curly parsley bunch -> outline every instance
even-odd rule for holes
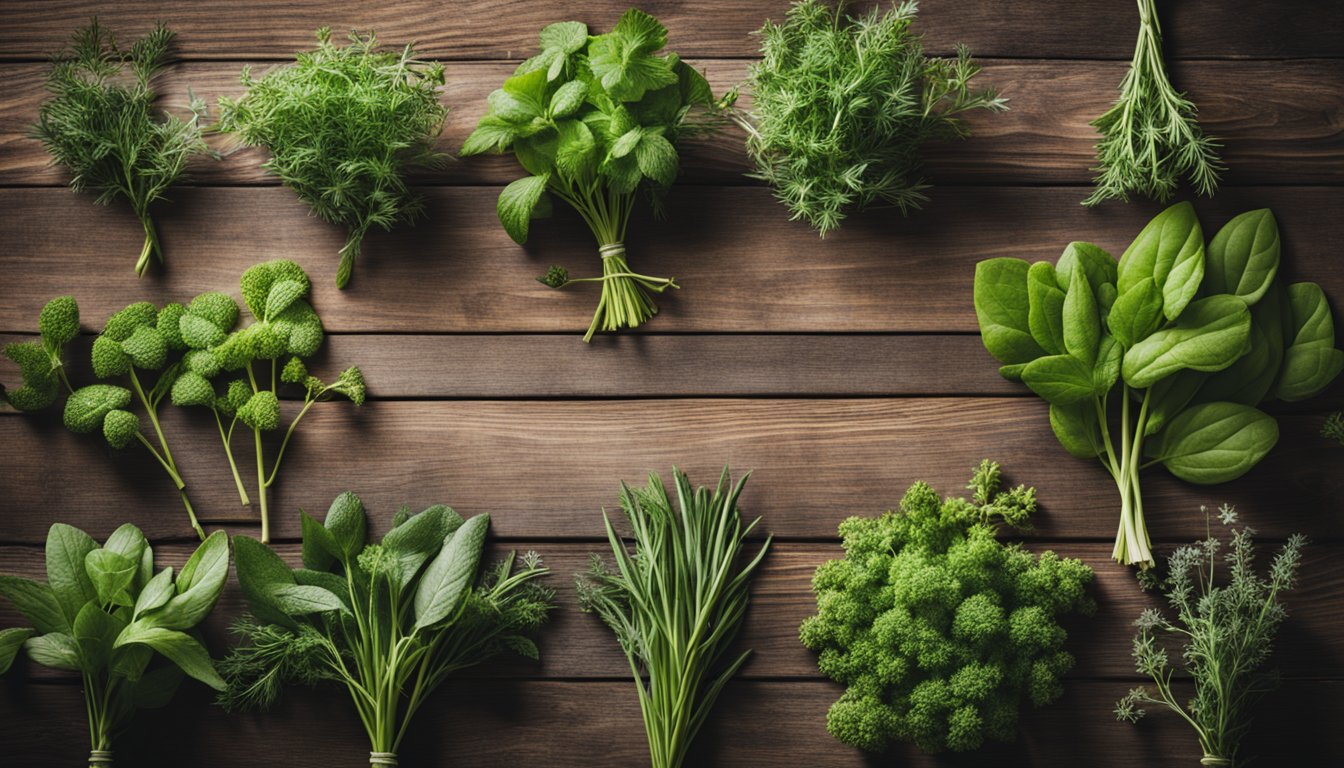
[[[795,219],[804,219],[823,236],[838,227],[849,211],[876,205],[895,205],[904,215],[926,201],[921,155],[923,144],[934,139],[964,138],[969,134],[957,115],[972,109],[1004,110],[1006,102],[991,88],[972,90],[969,82],[981,70],[963,46],[954,60],[925,57],[921,37],[911,32],[918,5],[910,0],[882,13],[875,9],[864,15],[848,15],[843,1],[832,7],[819,0],[795,1],[782,24],[766,23],[760,31],[762,60],[751,68],[749,85],[754,105],[737,119],[748,133],[747,148],[757,168],[753,176],[768,182]]]
[[[820,671],[848,688],[828,713],[828,729],[841,742],[878,752],[894,741],[912,742],[928,752],[972,750],[989,740],[1013,741],[1022,702],[1042,707],[1062,695],[1060,678],[1073,664],[1073,657],[1062,648],[1067,635],[1057,622],[1063,614],[1094,609],[1085,589],[1094,576],[1088,565],[1047,551],[1037,558],[1017,544],[1005,545],[994,537],[997,524],[1023,527],[1036,506],[1034,489],[1022,487],[1001,491],[999,465],[986,461],[978,468],[971,483],[973,499],[941,499],[929,485],[918,482],[907,491],[899,510],[876,518],[851,517],[839,526],[847,557],[821,565],[813,578],[819,613],[803,622],[802,643],[819,654]]]
[[[542,52],[524,62],[502,87],[489,96],[489,109],[460,151],[463,156],[511,150],[528,174],[508,185],[499,196],[498,215],[506,231],[519,245],[527,241],[531,219],[550,216],[551,194],[575,208],[596,237],[603,266],[603,277],[571,279],[564,268],[554,267],[539,281],[555,289],[579,282],[601,282],[601,299],[583,340],[588,341],[598,329],[609,331],[637,327],[658,312],[650,294],[677,287],[673,279],[651,277],[630,271],[624,245],[627,223],[639,191],[651,192],[656,210],[659,194],[672,184],[680,168],[676,141],[713,123],[704,118],[715,102],[705,77],[671,53],[657,55],[667,42],[667,31],[653,16],[631,8],[608,34],[592,36],[580,21],[549,24],[540,34]]]
[[[394,224],[412,221],[422,213],[423,201],[408,188],[406,177],[413,166],[439,166],[445,157],[432,149],[448,112],[438,101],[438,90],[445,82],[442,64],[418,61],[410,44],[400,51],[378,51],[375,35],[349,34],[349,46],[334,45],[329,27],[317,31],[318,48],[298,55],[294,64],[278,68],[257,79],[245,68],[240,79],[249,91],[237,100],[221,98],[221,130],[236,132],[244,145],[265,147],[272,157],[263,165],[296,193],[322,219],[348,228],[337,274],[337,287],[347,286],[365,234],[374,225],[390,231]]]

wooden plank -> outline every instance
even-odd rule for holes
[[[451,681],[418,713],[400,753],[403,766],[436,765],[449,756],[453,764],[486,766],[532,764],[569,768],[625,768],[648,765],[646,740],[634,692],[628,682],[545,682]],[[184,755],[209,754],[211,767],[236,768],[255,765],[258,753],[283,754],[288,768],[320,768],[361,763],[369,745],[343,691],[294,691],[270,714],[226,715],[208,703],[208,696],[195,684],[165,710],[145,712],[117,744],[118,761],[142,768],[179,766]],[[1023,711],[1018,742],[953,756],[931,756],[902,744],[883,757],[883,763],[924,768],[940,766],[1035,766],[1053,768],[1077,765],[1079,753],[1102,756],[1109,768],[1185,768],[1201,757],[1195,734],[1174,713],[1156,712],[1138,726],[1116,721],[1110,710],[1128,684],[1112,680],[1068,686],[1062,699],[1042,709]],[[807,765],[862,768],[877,761],[830,738],[824,718],[839,689],[824,682],[734,682],[729,684],[688,757],[687,766],[777,768]],[[1266,763],[1332,765],[1344,759],[1344,737],[1334,725],[1344,713],[1341,683],[1300,682],[1271,694],[1258,706],[1254,730],[1243,746],[1245,755],[1261,754]],[[86,756],[85,721],[74,686],[31,685],[21,690],[18,679],[0,682],[0,719],[23,726],[7,729],[7,758],[15,765],[75,765]]]
[[[96,12],[101,22],[121,34],[137,35],[162,18],[178,32],[181,54],[189,58],[232,59],[283,57],[313,45],[312,31],[318,27],[376,29],[386,43],[397,47],[413,39],[424,56],[454,59],[520,58],[537,50],[536,33],[546,24],[571,18],[587,22],[596,32],[606,31],[628,6],[628,2],[555,2],[525,6],[497,1],[456,4],[450,12],[431,0],[404,0],[394,3],[353,4],[324,0],[295,3],[278,0],[255,0],[221,26],[216,7],[183,0],[137,0],[110,5],[78,0],[11,0],[0,7],[3,58],[42,59],[61,47],[73,31]],[[1012,3],[923,0],[917,29],[925,35],[928,51],[947,55],[961,42],[981,56],[1037,56],[1128,60],[1132,56],[1139,15],[1132,4],[1101,0],[1066,3]],[[1344,47],[1335,32],[1344,24],[1344,12],[1334,4],[1305,1],[1244,0],[1234,12],[1215,0],[1188,0],[1163,11],[1170,56],[1198,58],[1344,56]],[[738,2],[729,7],[706,0],[648,0],[639,5],[667,25],[671,48],[686,56],[751,56],[757,51],[758,40],[751,35],[768,18],[780,19],[788,6],[781,0]]]
[[[648,471],[680,466],[701,484],[715,481],[723,464],[755,472],[743,498],[747,511],[764,517],[763,529],[785,537],[832,537],[840,520],[852,514],[871,514],[896,506],[909,484],[923,479],[946,493],[959,492],[982,457],[1001,459],[1011,479],[1037,486],[1044,506],[1034,536],[1112,540],[1118,513],[1113,482],[1098,463],[1069,458],[1048,429],[1045,403],[1034,398],[843,399],[372,402],[359,409],[338,402],[315,406],[298,430],[271,498],[273,532],[279,539],[298,535],[297,508],[324,508],[339,490],[353,488],[378,508],[413,503],[448,502],[465,514],[491,512],[497,534],[516,538],[601,536],[599,509],[616,503],[619,480],[639,482]],[[189,537],[185,514],[165,474],[138,449],[114,454],[99,437],[75,435],[63,429],[56,415],[0,417],[0,445],[13,446],[1,484],[0,542],[41,542],[53,515],[103,537],[125,516],[133,516],[152,538]],[[1280,417],[1281,440],[1274,453],[1242,479],[1216,488],[1190,486],[1154,469],[1144,477],[1146,513],[1152,535],[1161,540],[1186,540],[1204,533],[1200,505],[1236,504],[1267,537],[1302,532],[1320,541],[1338,538],[1338,515],[1344,487],[1338,481],[1339,452],[1318,435],[1322,414],[1293,414]],[[199,514],[214,523],[256,524],[257,511],[240,506],[212,419],[205,412],[171,409],[161,418]],[[246,440],[236,436],[235,453],[246,478],[254,462]]]
[[[629,669],[610,632],[593,616],[580,613],[572,584],[575,575],[587,569],[589,552],[606,552],[603,542],[569,543],[540,541],[492,544],[491,562],[509,550],[539,552],[553,572],[548,581],[557,591],[558,607],[540,639],[540,663],[507,656],[462,673],[464,677],[502,679],[626,679]],[[817,611],[810,578],[820,563],[843,556],[837,542],[815,543],[778,542],[753,583],[752,605],[738,645],[754,652],[741,674],[750,679],[819,678],[815,655],[798,641],[799,624]],[[1097,579],[1090,592],[1101,606],[1094,617],[1073,616],[1065,624],[1071,635],[1067,647],[1077,660],[1071,679],[1139,679],[1130,654],[1134,620],[1144,608],[1161,605],[1158,599],[1139,590],[1131,571],[1111,562],[1107,544],[1043,543],[1031,547],[1038,551],[1048,547],[1063,556],[1080,558],[1093,567]],[[1321,544],[1307,548],[1300,588],[1285,597],[1292,616],[1280,632],[1274,664],[1289,678],[1344,678],[1344,647],[1330,641],[1344,625],[1344,552],[1339,545]],[[208,645],[218,657],[236,640],[227,628],[247,607],[235,581],[231,580],[213,614],[202,627]],[[43,551],[30,547],[0,547],[0,573],[45,579]],[[193,547],[176,543],[156,546],[159,565],[181,566]],[[0,628],[27,623],[4,601],[0,599]],[[29,664],[27,674],[39,679],[71,679],[72,675]],[[298,544],[281,544],[276,547],[294,566],[299,564]],[[1262,561],[1277,544],[1262,543]]]
[[[1171,74],[1200,106],[1201,125],[1225,143],[1226,184],[1335,184],[1344,172],[1344,133],[1334,117],[1344,111],[1344,60],[1307,60],[1286,62],[1182,62]],[[972,140],[932,144],[927,148],[928,176],[936,184],[993,183],[1086,184],[1091,182],[1097,134],[1088,122],[1109,108],[1127,65],[1119,62],[1016,61],[988,60],[981,78],[1010,98],[1011,109],[1004,114],[972,113],[966,117]],[[44,63],[0,65],[8,90],[0,98],[0,185],[60,185],[68,176],[53,166],[39,143],[25,136],[44,98]],[[512,72],[512,63],[449,63],[442,102],[451,109],[439,147],[442,152],[456,153],[485,110],[485,97]],[[688,142],[683,151],[682,183],[750,183],[743,175],[752,169],[744,150],[742,130],[731,125],[707,139]],[[189,89],[213,107],[221,95],[238,96],[238,63],[191,63],[170,70],[158,82],[164,107],[179,113],[186,107]],[[260,166],[268,158],[262,150],[237,148],[230,136],[212,135],[209,143],[226,154],[222,160],[200,160],[190,165],[190,184],[277,184]],[[450,163],[445,169],[417,176],[425,184],[505,184],[519,174],[512,158],[481,157]],[[700,60],[690,62],[705,71],[718,93],[746,79],[746,60]],[[257,73],[272,65],[254,61]],[[749,94],[744,94],[740,107],[750,108]]]
[[[637,344],[582,346],[566,335],[329,335],[324,352],[310,360],[312,373],[328,380],[348,366],[358,365],[372,385],[371,398],[390,399],[703,396],[1022,395],[1022,388],[1000,377],[976,335],[644,335]],[[90,335],[73,343],[66,354],[67,369],[73,381],[94,381],[89,361]],[[19,382],[18,366],[0,357],[0,382]],[[35,335],[0,334],[0,344],[36,339]],[[451,361],[452,376],[444,376],[444,361]]]
[[[598,264],[591,235],[568,209],[534,228],[535,241],[524,249],[511,242],[494,216],[497,189],[453,187],[428,190],[430,219],[414,227],[369,236],[349,290],[334,289],[336,253],[345,239],[340,230],[317,220],[286,189],[183,189],[158,222],[168,257],[167,270],[139,280],[131,268],[144,236],[128,210],[97,207],[63,189],[0,189],[0,242],[7,243],[5,285],[19,287],[0,308],[0,332],[31,332],[38,309],[51,295],[77,295],[90,328],[133,300],[180,301],[206,290],[234,290],[242,270],[261,259],[285,256],[303,264],[315,281],[314,301],[329,331],[392,332],[568,332],[576,335],[588,326],[598,295],[590,285],[554,292],[532,279],[553,263],[566,264],[574,275],[591,274]],[[908,220],[886,210],[855,218],[823,242],[788,216],[765,189],[712,187],[681,190],[672,196],[668,218],[658,222],[642,211],[630,225],[629,251],[634,268],[677,277],[683,289],[661,298],[662,313],[647,325],[646,331],[820,332],[975,332],[971,290],[976,261],[995,256],[1055,259],[1069,241],[1088,239],[1118,254],[1161,206],[1149,203],[1086,209],[1077,204],[1082,190],[1066,188],[978,187],[937,189],[928,210]],[[1318,215],[1344,204],[1344,187],[1226,188],[1214,200],[1195,203],[1210,232],[1237,213],[1267,205],[1277,215],[1285,244],[1284,276],[1316,280],[1330,296],[1344,297],[1344,265],[1327,245],[1344,240],[1344,218]],[[639,343],[619,338],[601,338],[595,344]]]

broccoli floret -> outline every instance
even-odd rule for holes
[[[163,337],[154,326],[147,325],[138,327],[133,331],[130,337],[121,343],[122,348],[126,353],[135,367],[144,370],[159,370],[166,364],[167,360],[168,347]]]
[[[113,315],[107,320],[102,333],[113,340],[120,342],[127,340],[138,327],[156,325],[158,311],[152,303],[146,302],[139,302],[129,306]]]
[[[320,319],[313,308],[306,301],[296,300],[290,304],[285,311],[273,317],[269,324],[277,334],[284,339],[286,350],[290,354],[302,357],[311,356],[320,348],[324,335]]]
[[[286,383],[295,384],[301,384],[305,382],[308,377],[308,371],[302,360],[298,357],[292,357],[286,364],[281,373],[281,380]]]
[[[69,296],[63,296],[50,300],[40,312],[39,328],[44,344],[48,350],[57,350],[78,336],[80,319],[79,308],[74,298]]]
[[[244,302],[253,316],[259,320],[268,319],[267,306],[273,286],[280,282],[289,281],[297,283],[302,289],[296,298],[307,295],[310,289],[310,281],[303,269],[293,261],[281,259],[255,265],[246,270],[242,276],[240,284]]]
[[[103,431],[105,438],[111,447],[118,450],[126,447],[134,440],[139,431],[140,425],[139,417],[132,412],[117,409],[107,413],[103,422]]]
[[[974,474],[972,499],[941,499],[928,484],[915,483],[904,496],[899,510],[874,518],[850,518],[839,526],[846,558],[819,566],[813,580],[818,610],[799,630],[803,644],[817,652],[820,671],[848,688],[828,713],[828,729],[839,741],[876,752],[896,741],[910,741],[929,752],[975,750],[987,740],[1010,741],[1015,738],[1019,708],[1026,702],[1038,707],[1057,699],[1062,691],[1060,679],[1074,661],[1063,649],[1066,633],[1058,624],[1061,614],[1092,610],[1085,588],[1094,576],[1087,565],[1046,552],[1037,558],[1017,545],[1004,545],[995,538],[994,527],[1002,521],[1022,525],[1036,505],[1033,488],[1002,489],[998,465],[986,461]]]
[[[189,347],[181,334],[180,321],[186,311],[186,307],[179,303],[171,303],[164,306],[160,311],[157,319],[156,328],[170,351],[181,351]]]
[[[358,367],[351,367],[344,370],[333,384],[327,387],[328,391],[343,394],[358,406],[365,402],[366,388],[362,373]]]
[[[237,417],[245,424],[253,429],[267,431],[278,429],[280,422],[279,402],[275,394],[267,390],[261,390],[252,395],[237,411]]]
[[[189,370],[180,375],[174,383],[171,390],[171,397],[173,404],[181,406],[200,406],[213,407],[216,399],[213,386],[206,377]]]
[[[102,427],[105,417],[112,411],[126,408],[131,403],[131,391],[122,387],[103,384],[96,384],[83,387],[72,393],[66,402],[64,412],[64,422],[67,428],[76,433],[90,433]]]

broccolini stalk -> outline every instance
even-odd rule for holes
[[[750,655],[749,650],[734,658],[728,656],[748,607],[750,579],[770,548],[769,536],[753,559],[742,563],[745,540],[760,518],[743,527],[737,502],[747,477],[732,485],[726,467],[715,489],[693,488],[685,474],[673,469],[679,503],[674,506],[659,476],[652,474],[647,488],[636,490],[622,485],[621,505],[633,532],[635,553],[631,554],[604,512],[606,531],[616,567],[611,570],[594,554],[590,571],[578,577],[576,585],[582,610],[595,613],[611,628],[627,657],[638,691],[653,768],[680,768],[699,729],[704,725],[720,692]]]
[[[227,685],[218,702],[228,710],[264,708],[276,702],[284,683],[338,682],[346,686],[369,739],[373,768],[397,765],[396,754],[413,717],[431,693],[453,673],[481,663],[507,650],[536,660],[535,637],[553,607],[552,592],[538,582],[548,572],[534,552],[524,555],[518,568],[513,553],[477,578],[490,518],[482,514],[465,521],[446,505],[435,505],[413,516],[405,508],[394,517],[392,528],[379,543],[367,542],[367,517],[358,496],[347,492],[334,500],[323,524],[302,513],[303,568],[291,570],[272,550],[249,538],[236,537],[238,579],[254,615],[234,627],[245,639],[220,666]]]
[[[134,270],[142,276],[152,260],[163,262],[162,247],[149,209],[180,178],[191,155],[208,154],[199,123],[206,110],[203,101],[191,99],[192,118],[184,121],[171,116],[156,117],[153,105],[157,95],[149,84],[166,63],[174,35],[162,23],[128,49],[119,48],[112,34],[94,21],[74,34],[72,47],[55,60],[46,83],[52,97],[41,106],[38,122],[32,127],[32,136],[42,142],[56,163],[70,171],[73,190],[94,192],[100,205],[124,196],[141,223],[146,238]],[[132,76],[129,81],[121,75],[128,66]]]
[[[640,326],[658,311],[651,294],[678,287],[673,279],[653,277],[630,271],[625,249],[626,227],[638,193],[649,192],[658,211],[659,195],[674,182],[680,166],[675,142],[716,122],[706,117],[716,107],[706,79],[672,53],[655,55],[666,44],[666,30],[654,17],[631,8],[609,34],[592,36],[581,22],[552,23],[540,32],[541,52],[523,63],[489,99],[489,109],[460,151],[463,156],[511,150],[529,175],[511,182],[500,194],[496,211],[508,235],[519,244],[526,243],[531,219],[550,216],[552,195],[569,204],[591,229],[597,241],[604,271],[601,277],[570,279],[566,269],[554,266],[539,282],[554,288],[585,282],[601,283],[601,298],[583,340],[588,341],[597,330],[612,331]]]
[[[1134,623],[1139,628],[1132,643],[1137,672],[1152,678],[1154,688],[1134,687],[1114,708],[1117,719],[1136,722],[1147,714],[1143,705],[1155,705],[1177,713],[1195,730],[1202,752],[1201,765],[1234,768],[1239,764],[1240,741],[1250,730],[1252,705],[1277,684],[1276,673],[1265,670],[1279,626],[1289,615],[1280,601],[1281,594],[1295,588],[1304,536],[1292,535],[1271,561],[1266,578],[1255,573],[1253,529],[1232,530],[1230,548],[1219,558],[1223,543],[1211,532],[1205,539],[1178,549],[1170,556],[1165,580],[1141,573],[1144,588],[1159,588],[1176,617],[1172,619],[1156,608],[1146,609]],[[1183,707],[1171,685],[1176,670],[1169,659],[1180,658],[1182,670],[1193,678],[1196,695]],[[1224,505],[1217,514],[1221,524],[1229,526],[1238,521],[1235,509]],[[1169,638],[1180,642],[1179,652],[1171,653],[1163,644]],[[1220,558],[1228,566],[1225,582],[1217,571]]]

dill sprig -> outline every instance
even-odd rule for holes
[[[1138,0],[1141,25],[1131,65],[1120,87],[1121,96],[1109,110],[1091,123],[1103,136],[1097,145],[1096,188],[1083,204],[1092,207],[1108,199],[1128,200],[1131,193],[1165,202],[1172,196],[1183,175],[1201,195],[1212,196],[1225,169],[1218,155],[1219,142],[1203,133],[1196,118],[1197,107],[1172,85],[1165,68],[1162,51],[1162,34],[1154,0]]]
[[[406,178],[412,166],[440,167],[447,156],[434,151],[433,144],[441,132],[448,110],[438,102],[438,90],[445,82],[442,64],[417,60],[411,44],[398,51],[379,51],[375,35],[350,32],[348,46],[334,45],[329,27],[317,30],[318,48],[297,55],[296,61],[255,79],[246,67],[240,80],[249,90],[239,99],[220,98],[222,131],[236,132],[244,145],[265,147],[272,157],[262,166],[282,180],[323,220],[346,227],[349,235],[341,251],[336,284],[343,289],[348,283],[365,234],[374,225],[389,231],[394,224],[412,221],[423,213],[423,200],[409,189]]]
[[[738,114],[738,121],[748,133],[747,148],[757,168],[752,176],[768,182],[795,219],[806,219],[822,236],[838,227],[848,211],[888,204],[907,214],[927,201],[921,154],[923,145],[930,140],[966,138],[968,131],[957,115],[972,109],[1005,110],[1006,102],[991,88],[972,90],[969,82],[980,70],[964,46],[952,60],[925,57],[921,37],[910,30],[917,13],[917,2],[909,0],[882,12],[876,8],[863,15],[847,15],[844,1],[832,8],[819,0],[795,1],[782,24],[766,23],[760,31],[762,60],[750,70],[751,109]]]
[[[1278,629],[1288,614],[1279,597],[1295,587],[1305,537],[1293,534],[1271,560],[1265,577],[1255,571],[1254,530],[1245,527],[1233,530],[1227,548],[1211,531],[1203,540],[1178,548],[1168,560],[1168,574],[1163,581],[1145,571],[1140,579],[1145,588],[1159,588],[1175,616],[1174,620],[1157,608],[1146,609],[1134,624],[1139,628],[1132,645],[1137,672],[1153,679],[1152,689],[1142,686],[1132,689],[1114,708],[1118,719],[1136,722],[1146,714],[1144,704],[1172,709],[1194,728],[1203,752],[1202,765],[1235,767],[1241,740],[1250,729],[1252,704],[1277,684],[1277,671],[1263,669],[1270,658]],[[1185,673],[1194,679],[1195,695],[1184,707],[1171,687],[1175,671],[1165,639],[1180,642],[1176,651]],[[1224,505],[1216,516],[1225,527],[1237,523],[1236,509]],[[1218,572],[1220,559],[1227,570],[1225,578]]]
[[[1330,414],[1327,418],[1322,427],[1321,434],[1325,438],[1336,441],[1342,446],[1344,446],[1344,410]]]
[[[199,124],[206,111],[203,100],[190,98],[191,117],[185,120],[153,110],[157,95],[150,83],[168,61],[174,34],[162,22],[126,50],[118,46],[114,36],[94,19],[73,35],[70,47],[55,56],[45,85],[52,96],[41,105],[38,118],[29,135],[43,143],[54,163],[70,171],[72,190],[96,194],[96,202],[104,205],[124,196],[142,224],[146,239],[134,269],[142,276],[152,259],[164,261],[159,238],[149,210],[180,179],[191,155],[208,153]]]

